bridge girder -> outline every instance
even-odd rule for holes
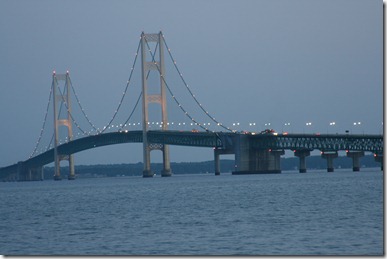
[[[127,143],[142,143],[143,138],[142,131],[122,131],[120,132],[115,132],[89,136],[71,141],[58,146],[58,153],[61,155],[69,155],[86,150],[98,147],[103,146]],[[216,137],[215,133],[199,132],[160,131],[148,131],[148,139],[149,143],[176,145],[204,147],[214,147],[221,144],[220,139]],[[54,161],[54,148],[47,151],[23,162],[24,166],[32,168],[48,164]],[[14,170],[11,165],[9,169]]]
[[[290,135],[251,135],[251,141],[252,147],[258,149],[282,149],[299,150],[303,149],[312,150],[316,149],[321,151],[328,150],[337,150],[368,151],[376,153],[383,153],[383,136],[371,135],[347,135],[340,134],[332,135],[294,134]]]
[[[280,150],[288,149],[293,150],[316,150],[326,151],[330,150],[335,151],[341,150],[362,151],[368,151],[383,155],[383,135],[323,135],[301,134],[290,134],[288,135],[248,135],[251,148],[259,150],[267,149]],[[175,131],[148,131],[148,139],[149,143],[187,146],[216,148],[220,150],[227,150],[232,152],[234,146],[236,145],[235,138],[239,133],[205,132]],[[69,155],[86,150],[102,146],[126,143],[141,143],[143,138],[143,131],[121,131],[84,137],[58,146],[58,153],[61,155]],[[26,168],[37,168],[50,163],[54,161],[54,148],[20,163]],[[2,177],[17,171],[18,163],[7,167],[0,168],[0,174]]]

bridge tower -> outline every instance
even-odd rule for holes
[[[167,130],[167,125],[168,121],[167,116],[167,110],[165,82],[164,49],[164,44],[162,32],[157,33],[146,34],[142,31],[141,38],[141,50],[142,72],[142,109],[143,141],[143,163],[144,161],[143,177],[153,177],[154,174],[150,167],[150,150],[161,150],[163,154],[163,169],[160,176],[171,176],[169,149],[168,145],[162,144],[153,144],[148,142],[148,127],[149,123],[148,114],[148,103],[155,103],[161,105],[162,130]],[[159,85],[160,89],[159,94],[148,94],[148,79],[147,81],[148,73],[154,69],[159,75],[160,83]],[[153,56],[150,62],[147,58],[148,46],[149,48],[148,42],[154,42],[158,45],[159,59],[157,62]]]
[[[71,113],[70,90],[70,79],[68,70],[66,74],[57,74],[54,70],[53,75],[52,83],[53,91],[53,97],[54,119],[54,157],[55,169],[54,180],[61,180],[60,167],[60,160],[68,160],[69,164],[69,171],[68,180],[75,180],[74,168],[73,155],[67,155],[59,154],[58,150],[59,138],[59,126],[63,126],[67,127],[68,141],[71,141],[73,136],[72,129]],[[65,85],[66,95],[59,93],[57,93],[58,81],[65,81]],[[63,108],[67,109],[67,116],[61,119],[59,118],[60,114],[58,110],[58,105],[63,103],[64,104]]]

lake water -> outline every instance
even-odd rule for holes
[[[301,174],[294,172],[285,172],[281,174],[261,175],[177,175],[167,178],[157,176],[153,178],[129,177],[78,179],[74,181],[8,182],[0,183],[0,254],[7,255],[384,255],[384,193],[383,172],[376,168],[354,172],[347,170],[337,170],[333,173],[328,173],[324,170]]]

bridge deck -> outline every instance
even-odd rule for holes
[[[256,134],[256,135],[236,133],[210,132],[172,131],[148,131],[148,139],[150,143],[187,146],[206,147],[217,147],[221,149],[232,149],[236,144],[235,137],[245,135],[249,142],[251,148],[258,149],[269,149],[312,150],[316,149],[324,151],[333,150],[351,150],[368,151],[376,153],[383,153],[383,135],[361,135],[323,134],[319,135],[309,134],[289,134],[285,135],[281,134],[276,135],[268,134]],[[138,143],[142,142],[142,131],[121,131],[84,137],[58,146],[58,153],[62,155],[70,155],[82,151],[102,146],[126,143]],[[22,162],[24,168],[36,168],[50,163],[54,161],[54,149],[50,150]],[[0,168],[0,174],[2,175],[17,171],[18,163],[7,167]]]
[[[333,150],[336,151],[341,150],[364,151],[368,151],[378,153],[383,153],[383,135],[367,135],[333,134],[288,134],[268,135],[260,134],[260,135],[251,135],[251,142],[253,147],[259,149],[286,149],[297,150],[304,149],[313,150],[315,149],[323,151]]]

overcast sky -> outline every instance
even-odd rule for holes
[[[113,114],[125,88],[142,30],[149,33],[162,31],[184,77],[193,92],[206,109],[223,124],[239,123],[237,130],[264,130],[266,124],[278,131],[300,132],[343,133],[348,130],[354,133],[381,134],[383,117],[383,32],[382,1],[378,0],[207,0],[183,1],[177,0],[109,1],[1,0],[0,5],[0,117],[2,124],[0,138],[0,166],[6,166],[28,158],[34,147],[41,129],[50,90],[53,70],[63,74],[69,69],[74,88],[89,118],[99,127],[105,126]],[[121,163],[142,162],[141,144],[123,144],[76,153],[75,164]],[[171,147],[171,161],[200,161],[213,159],[212,149]],[[152,152],[152,161],[159,162],[162,154]],[[166,71],[172,80],[174,71]],[[188,109],[195,109],[186,101]],[[306,122],[312,122],[312,126],[306,126]],[[256,128],[248,126],[254,122]]]

